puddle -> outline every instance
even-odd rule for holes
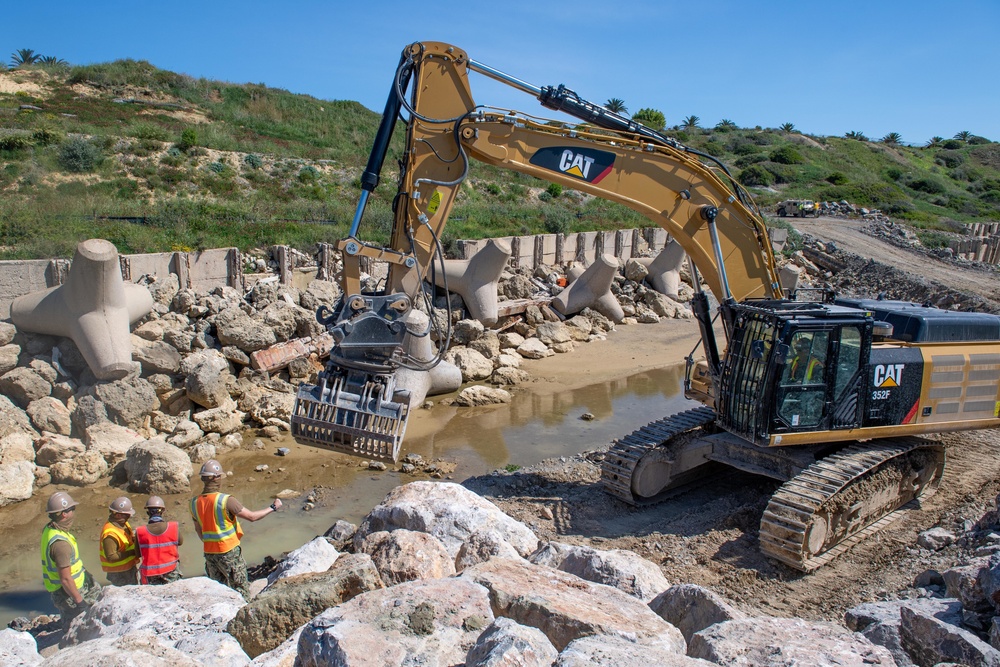
[[[650,422],[696,405],[682,396],[683,365],[641,373],[614,381],[551,394],[516,393],[510,405],[468,409],[440,406],[412,413],[401,452],[418,452],[425,460],[444,459],[457,464],[450,480],[456,482],[512,464],[524,467],[547,458],[570,455],[607,444]],[[243,554],[249,563],[259,563],[267,554],[277,557],[323,533],[339,518],[357,524],[394,486],[427,477],[401,474],[393,471],[373,472],[359,466],[359,459],[298,444],[289,439],[267,440],[263,452],[240,451],[220,457],[226,469],[234,471],[222,487],[253,510],[266,506],[277,492],[288,489],[301,493],[301,498],[285,500],[285,510],[255,523],[244,522]],[[0,622],[4,627],[13,617],[54,612],[40,579],[39,535],[45,523],[44,502],[58,487],[49,487],[30,501],[0,509]],[[85,567],[103,584],[98,555],[98,540],[108,503],[123,492],[110,486],[68,490],[79,504],[74,530],[79,542]],[[192,526],[186,505],[192,494],[165,496],[168,519],[181,521],[185,543],[181,548],[181,568],[188,577],[204,574],[201,546]],[[311,511],[304,511],[302,498],[315,487],[324,487],[322,504]],[[137,524],[146,496],[128,493],[137,507]],[[285,458],[276,456],[277,447],[287,447],[291,450]],[[269,467],[265,473],[253,470],[262,463]],[[585,412],[595,415],[593,420],[580,419]],[[194,480],[192,491],[200,492],[200,482]]]

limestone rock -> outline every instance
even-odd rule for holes
[[[229,666],[245,665],[249,660],[232,638],[225,635],[226,625],[244,604],[243,596],[223,585],[204,577],[195,577],[160,586],[105,587],[95,604],[74,621],[64,639],[65,644],[74,645],[100,638],[130,637],[144,633],[153,633],[169,646],[182,652],[202,664]]]
[[[370,555],[383,581],[389,586],[412,580],[448,577],[455,574],[454,560],[448,553],[441,541],[427,533],[401,529],[390,531],[379,531],[367,534],[357,551]]]
[[[560,322],[542,322],[536,328],[536,336],[541,342],[550,347],[562,343],[568,342],[572,340],[571,333],[564,323]]]
[[[491,606],[495,613],[541,630],[557,649],[561,650],[574,640],[591,634],[625,634],[643,645],[660,646],[684,654],[685,642],[679,630],[660,618],[639,600],[611,587],[589,582],[573,575],[523,561],[494,559],[465,569],[458,578],[476,582],[489,590]]]
[[[44,396],[31,402],[27,407],[26,411],[36,429],[40,431],[45,431],[62,435],[69,436],[72,428],[71,414],[66,405],[59,400],[50,396]]]
[[[532,627],[521,625],[510,619],[501,617],[492,622],[478,638],[474,646],[469,650],[464,664],[469,667],[551,667],[559,654],[556,649],[540,630]]]
[[[471,407],[511,403],[512,397],[510,393],[502,389],[478,385],[474,385],[465,388],[460,393],[452,402],[453,405],[467,407]]]
[[[900,636],[902,647],[917,665],[934,665],[944,662],[949,662],[980,667],[1000,667],[1000,652],[968,631],[942,621],[934,616],[909,607],[901,607],[901,611]]]
[[[93,484],[109,471],[107,463],[99,452],[89,451],[78,455],[72,459],[62,460],[50,466],[48,470],[53,483],[75,486],[85,486]]]
[[[247,353],[266,348],[276,343],[277,338],[273,330],[261,321],[253,319],[237,307],[233,307],[220,312],[215,321],[217,336],[222,345],[233,345]]]
[[[269,586],[282,579],[308,573],[324,572],[330,569],[341,555],[335,547],[324,537],[317,537],[304,545],[290,552],[268,576],[267,581]]]
[[[691,584],[680,584],[666,589],[649,602],[650,608],[663,619],[677,627],[689,643],[694,634],[717,623],[732,620],[743,620],[749,617],[734,607],[720,596],[705,588]]]
[[[190,491],[190,478],[194,472],[190,459],[182,450],[169,444],[160,437],[134,444],[128,451],[125,461],[125,468],[129,482],[130,489],[137,492],[153,494],[162,494],[185,493]]]
[[[637,643],[620,635],[591,635],[574,640],[561,652],[552,667],[633,667],[646,666],[667,667],[711,667],[714,663],[689,657],[668,646],[648,645]]]
[[[516,349],[517,353],[523,357],[529,359],[540,359],[556,354],[551,350],[538,338],[533,337],[527,339],[520,345]]]
[[[159,401],[153,388],[146,380],[135,376],[129,376],[116,381],[97,384],[93,390],[94,397],[104,405],[110,420],[118,424],[135,429],[141,426],[145,417],[158,407]]]
[[[317,616],[303,627],[299,640],[296,667],[324,667],[334,664],[344,667],[402,665],[461,665],[484,627],[494,620],[487,591],[482,587],[468,580],[450,578],[412,581],[358,596]]]
[[[518,559],[522,558],[516,549],[497,532],[492,529],[472,534],[461,546],[455,558],[455,569],[458,573],[473,565],[495,558],[505,558]]]
[[[35,464],[26,460],[20,460],[7,463],[0,463],[0,507],[31,498],[33,487],[35,483]],[[2,642],[0,644],[0,659],[3,655]]]
[[[31,402],[50,394],[53,385],[32,369],[25,367],[17,367],[0,376],[0,392],[11,399],[14,403],[23,408],[27,407]]]
[[[0,464],[8,464],[23,461],[34,462],[36,455],[33,438],[26,433],[20,431],[16,431],[5,436],[0,437]]]
[[[169,642],[160,638],[152,629],[141,632],[118,637],[100,638],[81,644],[63,648],[43,662],[46,667],[79,667],[83,665],[102,667],[108,666],[121,667],[204,667],[205,664],[170,646]]]
[[[585,546],[576,546],[554,542],[548,542],[527,558],[531,562],[573,574],[587,580],[611,586],[640,599],[647,603],[670,586],[657,565],[630,551],[620,550],[600,550]]]
[[[21,632],[5,627],[0,633],[0,663],[8,667],[32,667],[39,664],[42,660],[42,656],[38,653],[36,639],[27,632]]]
[[[37,431],[31,425],[30,419],[26,413],[18,407],[6,396],[0,394],[0,438],[5,437],[13,433],[26,433],[34,437],[39,435]]]
[[[180,363],[180,354],[174,346],[166,342],[158,340],[140,345],[133,345],[132,359],[139,363],[144,373],[148,374],[161,373],[177,373]]]
[[[390,531],[400,528],[423,531],[435,536],[444,544],[453,559],[462,545],[473,533],[494,530],[513,546],[519,554],[526,555],[534,551],[538,543],[538,537],[523,524],[511,518],[490,502],[457,484],[445,482],[418,481],[396,487],[366,517],[354,537],[355,547],[359,546],[368,534],[381,530]]]
[[[343,603],[361,594],[384,587],[370,557],[365,554],[343,554],[328,571],[308,573],[281,579],[268,587],[238,611],[227,629],[240,643],[249,656],[254,657],[276,648],[305,623],[320,613]]]
[[[87,450],[99,452],[110,467],[114,466],[125,459],[130,447],[146,439],[140,434],[129,428],[108,422],[103,422],[87,428],[83,439],[86,444]]]
[[[875,644],[882,646],[890,651],[899,667],[910,667],[915,664],[902,645],[900,632],[901,622],[901,608],[907,607],[924,615],[931,616],[947,624],[958,626],[962,621],[962,608],[960,602],[954,599],[922,598],[911,600],[897,600],[862,604],[848,610],[845,614],[845,624],[852,631],[859,632]]]
[[[493,363],[476,350],[466,347],[452,347],[444,356],[444,360],[458,367],[462,374],[462,383],[479,381],[488,378],[493,371]]]
[[[245,413],[237,409],[237,405],[230,397],[219,406],[193,413],[192,418],[202,430],[208,433],[219,433],[224,435],[235,432],[242,427]]]
[[[17,367],[18,362],[21,350],[20,346],[15,344],[0,345],[0,375],[3,375]]]
[[[60,461],[71,459],[85,452],[87,447],[82,440],[65,436],[52,434],[43,436],[36,442],[37,452],[35,458],[35,463],[41,466],[50,466]]]
[[[229,365],[227,360],[220,355],[211,354],[201,357],[201,362],[192,367],[185,380],[185,390],[189,399],[196,404],[206,408],[215,408],[225,403],[229,398],[226,379],[229,374]]]
[[[753,665],[757,667],[785,667],[791,664],[816,665],[838,665],[844,667],[863,667],[875,664],[890,666],[896,665],[888,650],[873,644],[864,637],[832,623],[792,619],[760,617],[727,621],[713,625],[695,634],[688,646],[687,655],[720,664],[739,665]]]

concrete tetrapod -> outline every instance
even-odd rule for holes
[[[400,368],[396,374],[396,388],[410,390],[410,405],[416,407],[423,403],[427,396],[451,392],[456,390],[462,385],[462,371],[455,365],[443,360],[428,371]],[[429,335],[419,335],[407,334],[403,343],[404,352],[411,358],[421,362],[427,362],[434,358],[434,354]],[[415,332],[428,332],[429,317],[421,311],[413,309],[403,319],[408,330]]]
[[[150,292],[144,287],[123,282],[116,246],[105,240],[93,239],[79,243],[65,284],[16,298],[10,306],[11,318],[16,326],[26,331],[67,337],[73,339],[96,378],[103,380],[113,380],[123,378],[137,366],[132,360],[130,325],[152,311],[153,301]]]
[[[606,254],[597,258],[580,276],[576,278],[561,292],[551,302],[552,307],[563,315],[572,315],[588,307],[593,308],[616,323],[620,323],[624,318],[624,310],[610,290],[614,277],[618,270],[618,263],[615,257]]]
[[[511,254],[511,246],[506,240],[490,239],[483,248],[468,260],[445,260],[443,274],[439,273],[435,275],[435,284],[439,287],[444,287],[446,277],[448,290],[462,296],[470,317],[479,321],[488,327],[498,323],[498,281]]]
[[[637,261],[644,265],[648,271],[646,279],[658,293],[677,299],[681,282],[680,271],[686,255],[681,245],[676,240],[672,240],[653,258],[637,258]]]

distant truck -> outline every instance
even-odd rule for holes
[[[819,217],[820,213],[820,208],[817,202],[806,200],[792,199],[779,202],[776,207],[776,212],[779,217],[784,217],[788,216],[795,217]]]

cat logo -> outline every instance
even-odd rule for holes
[[[616,157],[614,153],[587,148],[547,147],[536,152],[530,159],[530,163],[552,171],[556,171],[590,183],[598,183],[610,173]]]
[[[886,365],[877,365],[874,369],[874,386],[881,388],[891,388],[900,386],[901,382],[901,377],[905,364],[890,364]]]

